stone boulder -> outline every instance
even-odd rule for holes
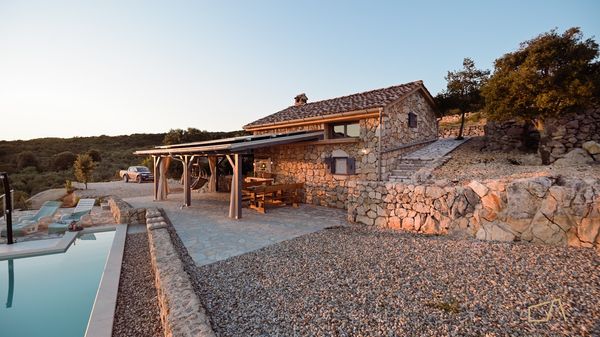
[[[566,166],[583,165],[590,164],[594,160],[586,150],[579,148],[577,148],[567,153],[564,157],[557,160],[554,163],[555,166],[561,166],[565,167]]]
[[[582,148],[588,152],[592,156],[600,154],[600,144],[594,141],[589,141],[582,144]]]
[[[486,223],[482,225],[479,229],[476,234],[476,238],[480,240],[507,241],[514,241],[516,237],[511,231],[505,228],[501,225],[497,223]]]

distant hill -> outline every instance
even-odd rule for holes
[[[13,188],[26,194],[31,195],[50,188],[63,187],[66,180],[74,180],[71,162],[72,154],[88,153],[91,149],[100,156],[94,175],[94,181],[107,181],[116,178],[117,171],[131,165],[140,164],[145,158],[133,155],[133,151],[167,143],[200,141],[244,135],[244,131],[220,132],[209,132],[191,128],[186,130],[172,130],[167,133],[149,134],[137,134],[117,136],[106,136],[63,138],[42,138],[29,140],[5,141],[0,141],[0,171],[8,172]],[[0,194],[4,193],[0,188]]]

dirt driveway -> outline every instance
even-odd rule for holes
[[[80,183],[75,183],[74,186],[80,190],[75,191],[78,196],[87,198],[92,197],[101,197],[111,195],[123,198],[127,198],[145,196],[151,196],[153,192],[153,185],[151,182],[138,184],[133,182],[127,183],[120,181],[112,181],[110,182],[106,182],[88,183],[88,189],[86,190],[84,185]],[[177,182],[169,179],[169,184],[171,192],[181,192],[183,187]]]

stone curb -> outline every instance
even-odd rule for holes
[[[215,336],[207,316],[199,298],[194,290],[192,283],[172,242],[166,223],[154,219],[162,216],[158,209],[148,209],[146,213],[149,243],[150,247],[151,263],[155,273],[155,280],[162,324],[166,337],[177,336],[189,336],[210,337]]]

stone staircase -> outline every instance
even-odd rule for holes
[[[392,182],[412,182],[419,179],[419,176],[428,176],[437,167],[441,165],[450,159],[449,153],[469,139],[460,140],[456,140],[452,138],[444,138],[436,141],[420,149],[402,156],[396,165],[396,168],[392,170],[391,174],[388,179]]]
[[[407,182],[411,181],[414,174],[418,171],[432,164],[433,160],[429,159],[421,160],[423,159],[404,159],[403,157],[392,172],[389,178],[389,181],[396,182]]]

